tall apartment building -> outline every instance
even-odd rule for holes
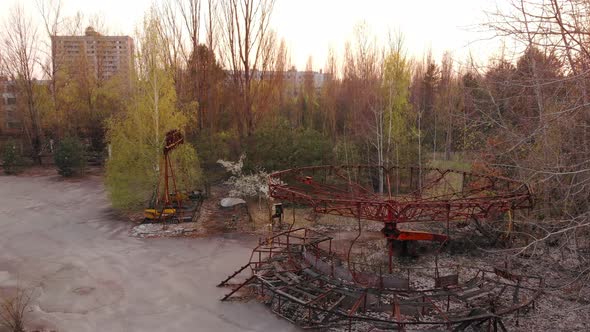
[[[102,80],[106,80],[118,74],[126,81],[130,82],[133,63],[134,44],[132,38],[128,36],[104,36],[97,32],[92,27],[88,27],[85,31],[85,36],[52,36],[52,56],[54,68],[58,71],[66,69],[70,72],[85,69],[94,74],[97,79]]]

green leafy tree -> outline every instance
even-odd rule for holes
[[[67,137],[61,140],[56,149],[54,156],[54,161],[59,174],[65,177],[69,177],[75,175],[83,173],[86,165],[85,147],[79,139],[74,137]]]
[[[172,129],[183,128],[187,125],[187,117],[176,109],[176,96],[172,72],[164,67],[163,51],[165,47],[158,37],[157,24],[152,15],[145,18],[143,33],[140,37],[137,54],[138,70],[135,85],[136,89],[132,106],[127,112],[109,121],[107,137],[111,145],[111,155],[107,163],[106,180],[113,206],[120,209],[133,209],[146,205],[156,190],[160,173],[163,168],[161,164],[165,133]],[[201,172],[196,152],[190,144],[186,143],[170,153],[173,163],[179,189],[186,188],[194,188],[200,181]]]
[[[293,150],[291,154],[291,163],[296,166],[319,165],[325,164],[330,162],[332,158],[332,147],[328,138],[316,130],[308,128],[306,129],[299,129],[294,131]]]
[[[410,64],[404,52],[403,45],[403,40],[401,36],[392,42],[389,51],[384,60],[383,69],[382,92],[385,103],[384,121],[382,123],[384,127],[385,139],[384,146],[386,150],[385,157],[385,164],[407,165],[414,163],[415,156],[417,149],[413,136],[415,118],[411,111],[409,100],[409,96],[411,80],[411,69]]]
[[[97,78],[94,69],[89,65],[85,55],[68,65],[61,67],[55,78],[55,96],[50,107],[43,108],[42,117],[48,136],[58,139],[65,136],[75,136],[89,140],[89,151],[101,158],[105,151],[105,138],[106,120],[112,115],[122,112],[125,108],[124,101],[129,99],[129,82],[121,75],[116,75],[106,79],[101,76]]]
[[[375,161],[378,166],[404,165],[413,164],[412,156],[415,149],[412,145],[412,126],[413,118],[410,113],[409,95],[410,79],[410,65],[404,53],[403,46],[403,40],[400,36],[391,42],[389,50],[385,54],[380,69],[380,77],[379,84],[375,90],[377,96],[371,104],[370,110],[371,116],[371,124],[367,133],[367,150],[369,163]],[[380,168],[376,178],[379,192],[383,192],[385,184],[385,176],[382,168]]]

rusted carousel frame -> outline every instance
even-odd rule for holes
[[[420,290],[410,288],[410,272],[406,285],[390,288],[391,283],[384,282],[384,278],[401,278],[382,274],[374,276],[375,283],[364,286],[355,285],[348,280],[339,279],[334,273],[336,257],[331,250],[331,237],[303,228],[277,234],[261,242],[253,251],[249,262],[217,286],[230,286],[228,282],[250,266],[251,275],[243,283],[232,285],[234,289],[221,300],[227,300],[242,288],[247,286],[258,294],[267,298],[276,314],[304,328],[313,329],[344,326],[350,330],[354,324],[363,323],[403,330],[413,326],[440,326],[462,330],[472,325],[488,324],[489,328],[495,330],[505,330],[502,320],[503,316],[522,311],[532,305],[543,289],[543,279],[536,277],[515,275],[504,269],[485,270],[479,269],[476,275],[463,285],[458,285],[459,276],[449,283],[449,276],[439,276],[437,268],[435,288]],[[514,288],[513,296],[514,306],[498,308],[493,305],[489,308],[478,307],[469,302],[469,297],[462,299],[466,294],[476,296],[487,295],[499,285],[504,288],[496,295],[495,300],[499,299],[509,287]],[[390,320],[361,314],[367,310],[367,297],[379,296],[378,305],[381,306],[381,298],[391,299]],[[469,313],[460,317],[451,316],[449,309],[451,296],[454,302],[465,304]],[[419,314],[417,320],[404,320],[400,313],[403,308],[415,310]],[[291,310],[307,312],[307,321],[302,321],[296,317],[290,317],[285,307]],[[317,261],[331,261],[330,273],[322,273]],[[427,311],[437,311],[439,320],[421,320]],[[447,307],[446,311],[436,306],[437,298],[447,298]],[[520,290],[533,293],[522,302],[518,298]],[[535,289],[521,284],[533,280],[538,281]],[[351,298],[355,301],[345,308],[343,302]],[[333,303],[329,302],[335,295],[338,299]],[[321,320],[317,322],[313,321],[314,316]],[[473,280],[477,280],[472,285],[467,284]],[[409,302],[405,297],[415,300]],[[496,281],[488,277],[495,276]]]
[[[269,182],[270,196],[274,198],[310,206],[317,212],[350,217],[360,217],[367,220],[398,223],[431,221],[466,220],[474,216],[484,219],[491,212],[504,212],[510,210],[531,208],[534,204],[530,188],[526,183],[498,176],[492,176],[453,170],[444,170],[437,168],[395,167],[388,168],[366,165],[346,165],[338,166],[329,165],[296,168],[272,173]],[[391,181],[387,180],[387,189],[382,195],[340,173],[367,170],[371,175],[382,170],[388,180],[393,173],[410,172],[405,194],[396,194],[391,191],[400,193],[401,180],[394,181],[394,188],[391,188]],[[456,174],[462,177],[462,188],[449,194],[426,196],[426,190],[444,181],[447,174]],[[322,182],[322,178],[315,175],[335,176],[347,181],[344,188]],[[426,182],[426,175],[434,173],[439,177]],[[415,174],[422,174],[423,181],[413,179]],[[466,188],[465,184],[469,184],[472,188]]]
[[[529,187],[526,183],[499,176],[484,175],[469,172],[435,168],[401,167],[386,167],[367,165],[326,165],[295,168],[273,173],[269,176],[269,193],[274,199],[309,206],[317,213],[327,214],[383,222],[384,226],[382,232],[388,241],[387,249],[390,257],[390,274],[393,259],[394,241],[414,241],[423,240],[444,243],[448,241],[450,222],[476,220],[483,221],[490,217],[520,209],[530,209],[534,205],[533,196]],[[446,234],[439,234],[398,229],[398,224],[412,222],[439,222],[446,223]],[[452,175],[461,177],[461,188],[455,188],[448,177]],[[381,188],[375,188],[375,177],[381,178]],[[446,190],[442,194],[435,191],[441,187]]]

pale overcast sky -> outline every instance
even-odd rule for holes
[[[280,38],[284,38],[289,48],[293,64],[299,69],[304,69],[309,55],[313,56],[314,71],[323,67],[330,45],[341,56],[345,41],[352,38],[355,25],[362,21],[366,22],[376,36],[385,41],[389,31],[401,31],[405,36],[408,53],[413,56],[419,57],[430,47],[437,60],[444,51],[449,51],[460,61],[465,59],[470,52],[482,63],[487,57],[498,52],[499,41],[469,43],[488,37],[488,34],[474,32],[473,27],[485,19],[484,10],[493,10],[497,5],[502,6],[507,0],[411,0],[407,1],[389,0],[277,0],[273,14],[273,27]],[[97,14],[104,16],[107,25],[113,33],[133,36],[135,28],[141,21],[143,14],[153,1],[147,0],[63,0],[64,15],[72,15],[79,11],[83,12],[87,17]],[[0,20],[5,17],[10,7],[16,3],[22,4],[29,14],[40,17],[34,0],[0,0]]]

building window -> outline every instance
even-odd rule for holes
[[[20,129],[21,127],[19,122],[13,122],[12,121],[5,123],[7,124],[7,128],[12,129]]]
[[[15,105],[16,103],[16,98],[12,97],[13,98],[9,97],[7,100],[7,103],[5,104],[10,105]]]

